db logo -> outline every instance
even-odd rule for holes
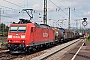
[[[43,37],[48,37],[48,33],[43,33]]]

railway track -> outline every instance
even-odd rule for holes
[[[0,53],[7,52],[10,50],[6,50],[0,49]]]
[[[8,51],[4,52],[0,52],[0,60],[39,60],[46,59],[52,55],[53,55],[59,51],[65,48],[66,47],[67,47],[77,42],[78,41],[80,40],[72,40],[75,41],[71,43],[71,41],[57,46],[55,46],[51,48],[44,50],[46,49],[41,48],[40,51],[34,52],[32,52],[28,54],[27,53],[25,54],[10,54],[10,52]],[[62,46],[63,44],[64,46],[65,47]],[[66,44],[69,43],[71,44]],[[62,47],[64,48],[59,48]],[[56,48],[55,49],[55,47],[56,47]],[[43,50],[42,51],[42,49],[43,49]]]
[[[0,55],[0,60],[12,60],[16,58],[21,58],[27,55],[23,54],[10,54],[10,52],[8,51],[6,52],[1,52]]]
[[[43,50],[43,48],[38,50],[38,51],[32,51],[31,53],[26,53],[26,54],[10,54],[9,50],[4,50],[2,48],[0,48],[0,60],[16,60],[17,59],[18,60],[18,59],[21,59],[22,57],[26,57],[26,56],[30,55],[30,58],[34,58],[34,57],[38,56],[46,52],[42,51]],[[2,42],[3,41],[5,42],[6,41],[6,37],[0,37],[0,40]],[[45,49],[45,48],[44,48]],[[40,52],[39,52],[40,51]]]
[[[0,36],[0,40],[6,40],[8,38],[6,37]]]
[[[64,43],[64,44],[57,46],[55,48],[53,48],[47,51],[45,54],[39,56],[31,59],[31,60],[55,60],[60,57],[60,55],[57,54],[61,54],[61,57],[64,54],[68,51],[65,50],[65,51],[63,51],[64,53],[61,52],[62,50],[70,46],[72,46],[73,47],[73,45],[75,45],[82,41],[79,39],[71,41],[67,43]],[[70,48],[68,50],[70,50]],[[77,43],[75,44],[75,43]],[[60,53],[61,52],[61,53]]]
[[[0,53],[0,60],[23,60],[25,57],[25,60],[28,60],[28,58],[31,59],[35,57],[45,53],[43,50],[42,52],[40,48],[40,52],[39,50],[37,51],[32,51],[31,53],[19,54],[21,53],[17,54],[10,54],[9,50],[2,50],[1,48]]]

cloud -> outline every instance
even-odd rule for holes
[[[35,4],[33,7],[34,10],[42,10],[43,8],[42,9],[43,6],[39,4]]]
[[[89,16],[90,16],[90,11],[86,12],[85,11],[84,15]]]
[[[68,19],[67,15],[68,17],[68,9],[66,9],[64,8],[70,7],[71,11],[71,19],[72,21],[72,17],[74,19],[78,19],[79,18],[80,19],[84,17],[87,17],[89,21],[90,17],[89,19],[90,15],[90,7],[89,9],[90,5],[90,2],[89,4],[90,0],[85,1],[87,0],[50,0],[52,1],[48,0],[47,2],[48,6],[47,4],[48,9],[47,7],[48,11],[48,12],[47,16],[48,14],[48,19],[54,19],[59,20],[57,19],[62,19],[62,17],[66,17],[66,19]],[[14,3],[15,4],[17,4],[15,5],[14,5],[10,3],[6,2],[5,3],[5,0],[4,0],[1,0],[0,3],[0,4],[1,5],[4,6],[6,6],[4,7],[1,7],[1,6],[0,7],[1,8],[2,8],[1,11],[4,10],[4,15],[2,11],[2,15],[6,16],[10,16],[11,18],[6,17],[2,17],[3,21],[2,22],[7,19],[7,20],[11,20],[14,21],[19,19],[19,17],[25,18],[23,17],[29,18],[27,15],[26,13],[26,15],[22,14],[24,16],[19,16],[19,14],[17,10],[22,10],[22,9],[27,8],[27,4],[28,6],[28,8],[32,8],[37,11],[35,12],[37,13],[33,13],[34,17],[34,20],[40,20],[38,17],[39,17],[39,12],[40,14],[40,15],[42,18],[41,20],[43,20],[43,4],[44,1],[42,0],[37,0],[39,1],[33,0],[6,0],[7,2],[8,1]],[[59,9],[58,7],[59,7],[63,10],[59,10],[58,12],[56,12],[56,8]],[[13,8],[11,9],[5,8],[5,7],[7,7],[11,8]],[[19,7],[20,6],[23,6],[25,8]],[[75,11],[73,11],[71,10],[74,10],[74,6],[75,7]],[[17,11],[12,10],[12,9],[17,9],[15,10]],[[5,11],[5,10],[9,10],[10,11]],[[16,18],[17,19],[12,19],[12,18]],[[55,4],[58,6],[53,5]],[[70,22],[73,23],[73,21]],[[53,24],[54,23],[50,24],[53,25]],[[18,5],[20,5],[18,6],[15,6]],[[71,25],[73,25],[72,23]]]

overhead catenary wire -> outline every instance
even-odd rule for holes
[[[55,6],[59,8],[59,10],[63,11],[65,14],[68,15],[66,12],[64,12],[64,10],[63,10],[53,2],[54,1],[48,0],[55,5]],[[64,1],[63,2],[69,7]],[[75,8],[74,10],[70,9],[75,12]],[[76,19],[71,18],[74,20]],[[76,14],[75,15],[78,17]]]
[[[59,10],[60,10],[66,14],[67,16],[68,14],[67,13],[54,3],[53,1],[49,0],[49,1],[55,5],[55,6],[59,8]]]
[[[13,10],[19,11],[19,10],[8,7],[0,5],[2,8],[7,8]]]
[[[57,7],[60,9],[58,10],[60,10],[66,14],[67,16],[68,14],[67,13],[54,3],[53,1],[49,0],[51,2]],[[70,7],[68,7],[69,11],[69,20],[68,25],[68,29],[70,29]],[[76,19],[71,18],[74,20]]]
[[[63,11],[65,10],[63,10],[59,7],[53,2],[50,0],[48,1],[50,1],[56,6],[62,10],[60,11],[62,11],[67,15],[69,15],[65,12]],[[63,2],[69,7],[64,1]],[[76,19],[71,18],[74,20]],[[72,8],[71,10],[73,11]]]
[[[79,16],[75,13],[76,8],[75,10],[75,6],[73,11],[73,9],[71,9],[75,14],[77,17]],[[61,1],[63,2],[69,7],[68,3],[67,5],[66,3],[67,2]]]
[[[3,17],[15,19],[15,18],[8,16],[0,15]]]
[[[6,0],[2,0],[8,3],[12,4],[19,7],[24,8],[24,7],[11,2]]]
[[[4,5],[6,6],[1,5],[0,6],[2,9],[6,8],[12,10],[19,11],[20,13],[20,9],[16,9],[13,7],[8,6]],[[25,8],[21,6],[11,2],[6,0],[2,0],[13,5],[17,6],[21,8]],[[1,15],[1,17],[9,18],[13,19],[17,19],[16,18],[11,16],[7,16]],[[28,6],[26,7],[28,7],[29,4],[26,5]],[[29,2],[28,1],[28,0],[27,1],[27,3]],[[3,13],[5,13],[4,10]]]
[[[22,8],[26,8],[23,6],[21,6],[19,5],[6,0],[2,0],[6,2],[14,5]],[[26,1],[27,5],[27,9],[29,5],[28,3],[30,2],[27,0],[26,0],[27,2]],[[38,3],[36,2],[32,0],[34,3]]]
[[[19,7],[24,8],[24,7],[11,2],[6,0],[2,0],[8,3],[12,4]],[[1,7],[3,7],[15,10],[17,9],[15,9],[3,6]],[[29,1],[27,0],[27,9],[29,5],[28,4]],[[36,2],[35,1],[35,3],[36,3]]]

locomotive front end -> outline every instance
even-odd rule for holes
[[[26,26],[24,25],[20,26],[22,25],[15,24],[11,24],[8,32],[8,38],[7,36],[8,43],[7,47],[10,51],[11,52],[18,52],[23,53],[26,49],[26,45],[25,47],[27,37],[26,39]]]

